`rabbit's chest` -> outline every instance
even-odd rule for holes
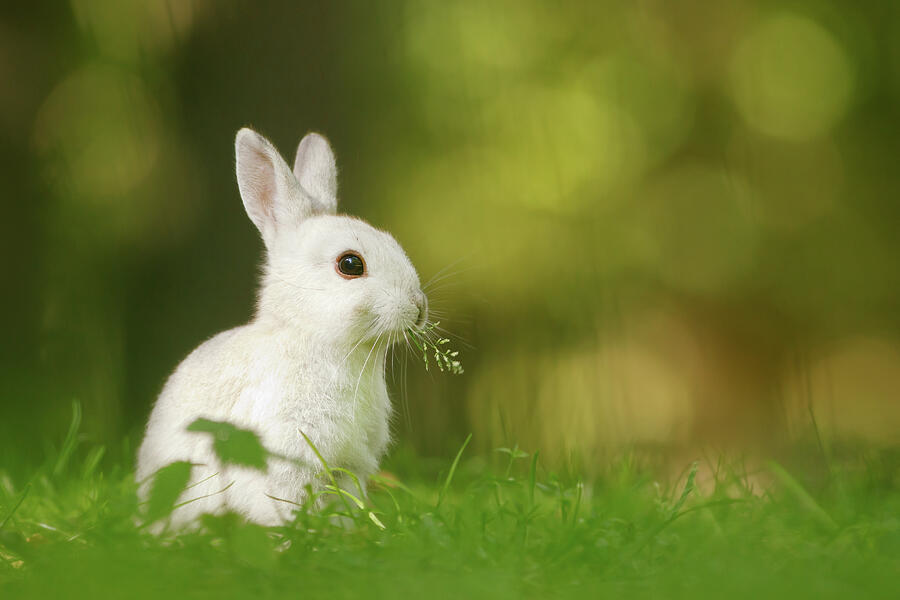
[[[308,457],[310,452],[308,438],[330,465],[362,471],[370,471],[374,469],[387,441],[390,415],[390,403],[383,381],[360,382],[360,385],[320,386],[306,384],[295,377],[274,377],[261,380],[245,391],[235,408],[244,422],[251,423],[268,449],[282,455],[297,458]]]

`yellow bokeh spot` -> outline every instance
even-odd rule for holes
[[[794,372],[783,387],[789,425],[796,434],[813,433],[813,427],[818,427],[820,434],[840,439],[861,439],[890,444],[900,443],[900,405],[897,401],[897,391],[900,387],[900,349],[893,340],[874,338],[858,338],[844,341],[806,367]]]
[[[602,201],[602,194],[637,175],[644,163],[644,147],[641,129],[631,116],[614,103],[577,85],[556,89],[533,87],[519,88],[500,98],[484,112],[484,119],[492,125],[494,136],[478,149],[483,167],[493,175],[492,189],[482,190],[482,197],[499,203],[564,213],[580,211],[585,203]]]
[[[513,2],[502,4],[469,1],[448,3],[410,3],[406,6],[408,25],[405,29],[405,51],[416,61],[427,67],[429,74],[440,78],[465,72],[470,78],[480,72],[491,77],[496,75],[495,70],[517,70],[525,68],[539,56],[548,39],[565,35],[561,27],[556,26],[552,14],[539,14],[535,5],[531,11],[517,10],[518,6]]]
[[[195,23],[208,7],[206,0],[129,0],[124,2],[119,0],[70,0],[72,12],[80,28],[91,36],[103,54],[121,60],[132,62],[170,50],[180,40],[185,38]]]
[[[478,437],[496,445],[502,445],[505,430],[513,430],[522,445],[540,448],[550,460],[572,455],[591,455],[597,452],[626,445],[683,442],[687,439],[694,416],[689,377],[654,349],[637,340],[608,339],[595,346],[569,351],[498,356],[490,368],[482,370],[472,383],[472,400],[468,405],[470,421],[479,428]]]
[[[35,126],[34,140],[57,184],[78,198],[95,202],[104,202],[131,190],[147,176],[156,162],[160,145],[160,117],[157,105],[139,79],[125,71],[99,65],[88,65],[76,71],[56,86],[39,110]]]
[[[842,118],[849,106],[854,86],[853,68],[845,52],[830,33],[809,19],[795,15],[780,15],[765,20],[748,34],[739,44],[732,63],[731,78],[734,100],[740,113],[750,126],[768,135],[785,139],[804,140],[823,134]]]

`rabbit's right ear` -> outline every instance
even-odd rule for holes
[[[301,187],[309,196],[314,206],[313,211],[320,214],[335,214],[337,206],[337,169],[334,154],[326,138],[318,133],[312,132],[304,136],[298,147],[293,171]]]
[[[267,247],[272,242],[279,227],[287,224],[298,223],[308,216],[309,206],[297,181],[290,169],[273,145],[263,137],[249,128],[242,128],[237,134],[235,143],[237,179],[241,197],[248,215],[262,235]]]

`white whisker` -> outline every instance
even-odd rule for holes
[[[356,403],[359,386],[366,367],[369,359],[377,347],[380,339],[383,333],[379,333],[378,337],[376,338],[375,342],[367,355],[365,360],[363,364],[356,384],[352,403],[355,405]]]

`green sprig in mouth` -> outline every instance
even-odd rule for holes
[[[448,347],[450,340],[441,336],[436,330],[441,322],[425,323],[421,329],[415,330],[411,328],[407,330],[413,342],[422,355],[426,370],[429,370],[430,362],[429,356],[433,356],[433,361],[441,372],[448,372],[455,375],[463,374],[464,370],[458,358],[459,352]]]

